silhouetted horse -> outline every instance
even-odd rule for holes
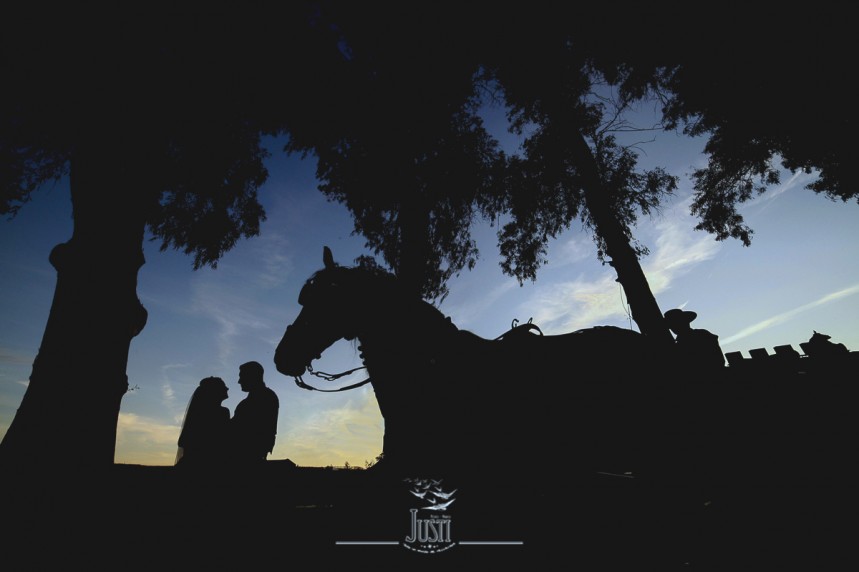
[[[525,324],[493,341],[458,328],[433,305],[405,293],[394,277],[380,271],[336,265],[327,246],[324,251],[324,267],[309,279],[300,293],[301,312],[279,343],[274,359],[278,372],[298,378],[321,353],[339,339],[357,339],[385,424],[384,461],[412,474],[446,474],[459,471],[505,471],[563,462],[586,471],[638,471],[641,454],[648,449],[649,431],[660,418],[661,371],[665,362],[642,334],[616,327],[600,326],[562,335],[537,335]]]

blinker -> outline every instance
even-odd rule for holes
[[[309,298],[308,288],[312,283],[307,283],[301,289],[299,294],[298,301],[299,305],[304,306],[307,301],[308,296]]]

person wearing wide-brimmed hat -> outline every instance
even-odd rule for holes
[[[705,329],[693,329],[690,324],[698,317],[695,312],[678,309],[672,309],[664,313],[664,318],[669,328],[676,336],[675,342],[679,357],[685,367],[703,373],[724,368],[725,364],[725,358],[718,341],[718,336]]]

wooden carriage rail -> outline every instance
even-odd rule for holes
[[[821,372],[855,371],[859,365],[859,351],[851,351],[826,355],[810,355],[806,353],[807,343],[802,343],[803,354],[789,345],[774,346],[772,354],[765,348],[755,348],[748,350],[748,358],[741,351],[725,352],[726,369],[733,371],[745,371],[752,370],[765,372],[774,371],[802,374]]]

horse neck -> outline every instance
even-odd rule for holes
[[[357,335],[368,371],[382,367],[401,367],[405,365],[415,365],[431,358],[438,349],[457,329],[437,308],[422,300],[406,300],[397,298],[379,299],[379,304],[369,306],[371,314],[365,318]]]

